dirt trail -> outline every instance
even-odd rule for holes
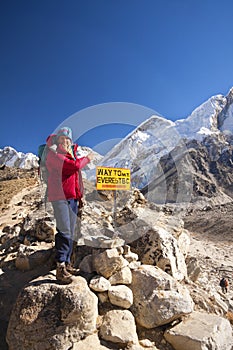
[[[233,300],[233,258],[232,249],[233,237],[232,222],[233,204],[228,202],[228,204],[214,208],[208,212],[198,211],[194,213],[185,219],[185,226],[189,231],[191,235],[191,242],[189,252],[190,255],[196,257],[202,270],[202,281],[208,285],[216,289],[219,293],[221,290],[219,282],[222,277],[227,277],[229,281],[229,292],[222,298],[228,300]]]
[[[24,188],[19,192],[12,197],[9,203],[8,208],[7,210],[3,211],[3,212],[0,216],[0,228],[2,228],[6,225],[10,225],[11,226],[16,224],[22,220],[22,218],[26,217],[26,216],[30,210],[29,209],[32,203],[25,197],[26,195],[29,199],[34,197],[37,192],[38,194],[38,184],[34,184],[34,185]]]
[[[47,274],[50,269],[50,266],[39,266],[37,269],[23,272],[15,269],[13,261],[9,258],[8,262],[0,270],[0,338],[0,350],[7,350],[8,348],[5,338],[8,322],[11,312],[13,306],[21,289],[29,282],[35,278],[44,274]],[[15,184],[12,185],[12,180],[7,181],[8,191],[10,197],[8,203],[4,206],[2,206],[2,212],[0,216],[0,229],[2,229],[6,226],[14,226],[21,222],[24,217],[34,210],[36,205],[43,198],[44,192],[38,181],[25,181],[26,180],[18,181],[19,185],[18,191],[15,194]],[[28,187],[22,188],[23,185]]]

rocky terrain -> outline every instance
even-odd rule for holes
[[[0,314],[1,330],[0,339],[1,349],[57,349],[123,349],[140,350],[145,349],[174,350],[198,349],[205,346],[211,349],[230,350],[233,342],[231,324],[233,320],[233,292],[232,277],[233,269],[232,246],[233,237],[232,228],[232,217],[233,205],[232,201],[193,202],[181,210],[171,204],[161,205],[150,202],[137,190],[117,194],[117,211],[113,214],[113,198],[111,192],[97,192],[93,184],[85,181],[86,192],[85,197],[86,203],[78,219],[78,229],[73,257],[73,263],[81,269],[72,285],[64,286],[57,284],[55,277],[54,252],[53,248],[55,227],[49,204],[43,203],[44,188],[40,183],[36,170],[27,170],[3,167],[0,171],[1,200],[0,235],[1,246],[0,253]],[[230,284],[228,293],[223,294],[219,285],[221,276],[228,276]]]

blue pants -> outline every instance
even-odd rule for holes
[[[56,259],[57,262],[63,262],[70,263],[71,256],[73,247],[73,241],[75,230],[77,218],[78,208],[78,202],[74,198],[69,200],[60,200],[51,202],[53,207],[55,219],[56,219],[56,223],[57,233],[55,237]]]

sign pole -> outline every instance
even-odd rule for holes
[[[116,191],[117,193],[116,189],[114,192],[113,190],[113,227],[116,228]]]
[[[116,201],[117,193],[116,195],[117,190],[130,190],[130,169],[126,168],[115,168],[109,167],[97,166],[96,169],[96,189],[99,190],[112,190],[113,194],[113,227],[116,228]]]

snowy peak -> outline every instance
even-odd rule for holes
[[[233,132],[233,88],[231,88],[226,96],[221,95],[217,95],[213,96],[201,105],[194,110],[186,119],[178,120],[175,122],[177,130],[180,134],[182,138],[195,139],[202,140],[205,136],[210,135],[219,134],[219,132],[229,133],[232,134]]]
[[[202,139],[202,136],[208,135],[212,133],[219,133],[218,124],[218,116],[222,111],[225,107],[227,103],[227,98],[221,95],[217,95],[212,97],[205,102],[194,110],[186,119],[181,120],[177,120],[175,124],[178,132],[180,133],[181,137],[185,137],[189,139],[193,138],[198,139]]]
[[[157,152],[171,143],[173,144],[173,141],[171,141],[170,135],[174,130],[175,123],[160,116],[152,115],[151,117],[142,123],[134,130],[110,150],[105,156],[102,161],[102,164],[109,166],[116,166],[115,160],[117,159],[117,166],[122,167],[126,166],[125,161],[128,165],[139,155],[144,158],[148,153]]]
[[[102,160],[100,165],[115,167],[127,167],[131,169],[132,181],[132,185],[141,188],[157,177],[156,169],[161,158],[170,152],[179,145],[181,153],[186,151],[185,143],[189,140],[195,140],[202,141],[207,138],[214,139],[218,143],[225,144],[225,139],[223,140],[221,135],[229,133],[233,134],[233,87],[226,96],[220,95],[213,96],[193,111],[187,118],[173,122],[160,116],[154,115],[141,124],[111,150],[107,154]]]
[[[21,152],[17,152],[13,147],[7,146],[2,149],[0,149],[0,165],[5,165],[9,167],[14,167],[28,169],[37,168],[38,166],[38,157],[35,155],[31,153],[27,153],[25,154]]]
[[[39,166],[39,162],[38,164],[39,159],[35,154],[29,153],[24,154],[23,152],[19,152],[14,149],[13,147],[7,146],[2,149],[0,149],[0,166],[5,165],[9,167],[13,167],[25,169],[29,169],[38,168]],[[93,162],[89,163],[86,168],[86,169],[90,170],[95,168],[95,164],[99,162],[103,157],[91,149],[87,147],[80,147],[79,146],[77,155],[78,157],[82,157],[88,155],[89,153],[93,153],[95,157],[94,158]]]
[[[183,148],[184,141],[195,140],[202,141],[208,137],[208,143],[210,139],[216,139],[218,144],[222,143],[224,148],[225,139],[222,141],[222,135],[233,135],[233,87],[226,96],[220,95],[213,96],[198,107],[185,119],[181,119],[174,122],[158,115],[153,115],[142,123],[134,130],[110,150],[103,158],[96,154],[95,161],[86,170],[94,174],[87,174],[87,178],[93,178],[95,171],[95,165],[109,166],[114,167],[126,167],[131,169],[132,179],[132,184],[140,188],[149,183],[156,175],[156,168],[161,158],[173,150],[178,144]],[[15,150],[11,147],[5,147],[2,151],[0,148],[0,164],[25,168],[29,168],[38,167],[38,157],[30,153],[24,154]],[[86,155],[90,150],[81,147],[79,156]]]

